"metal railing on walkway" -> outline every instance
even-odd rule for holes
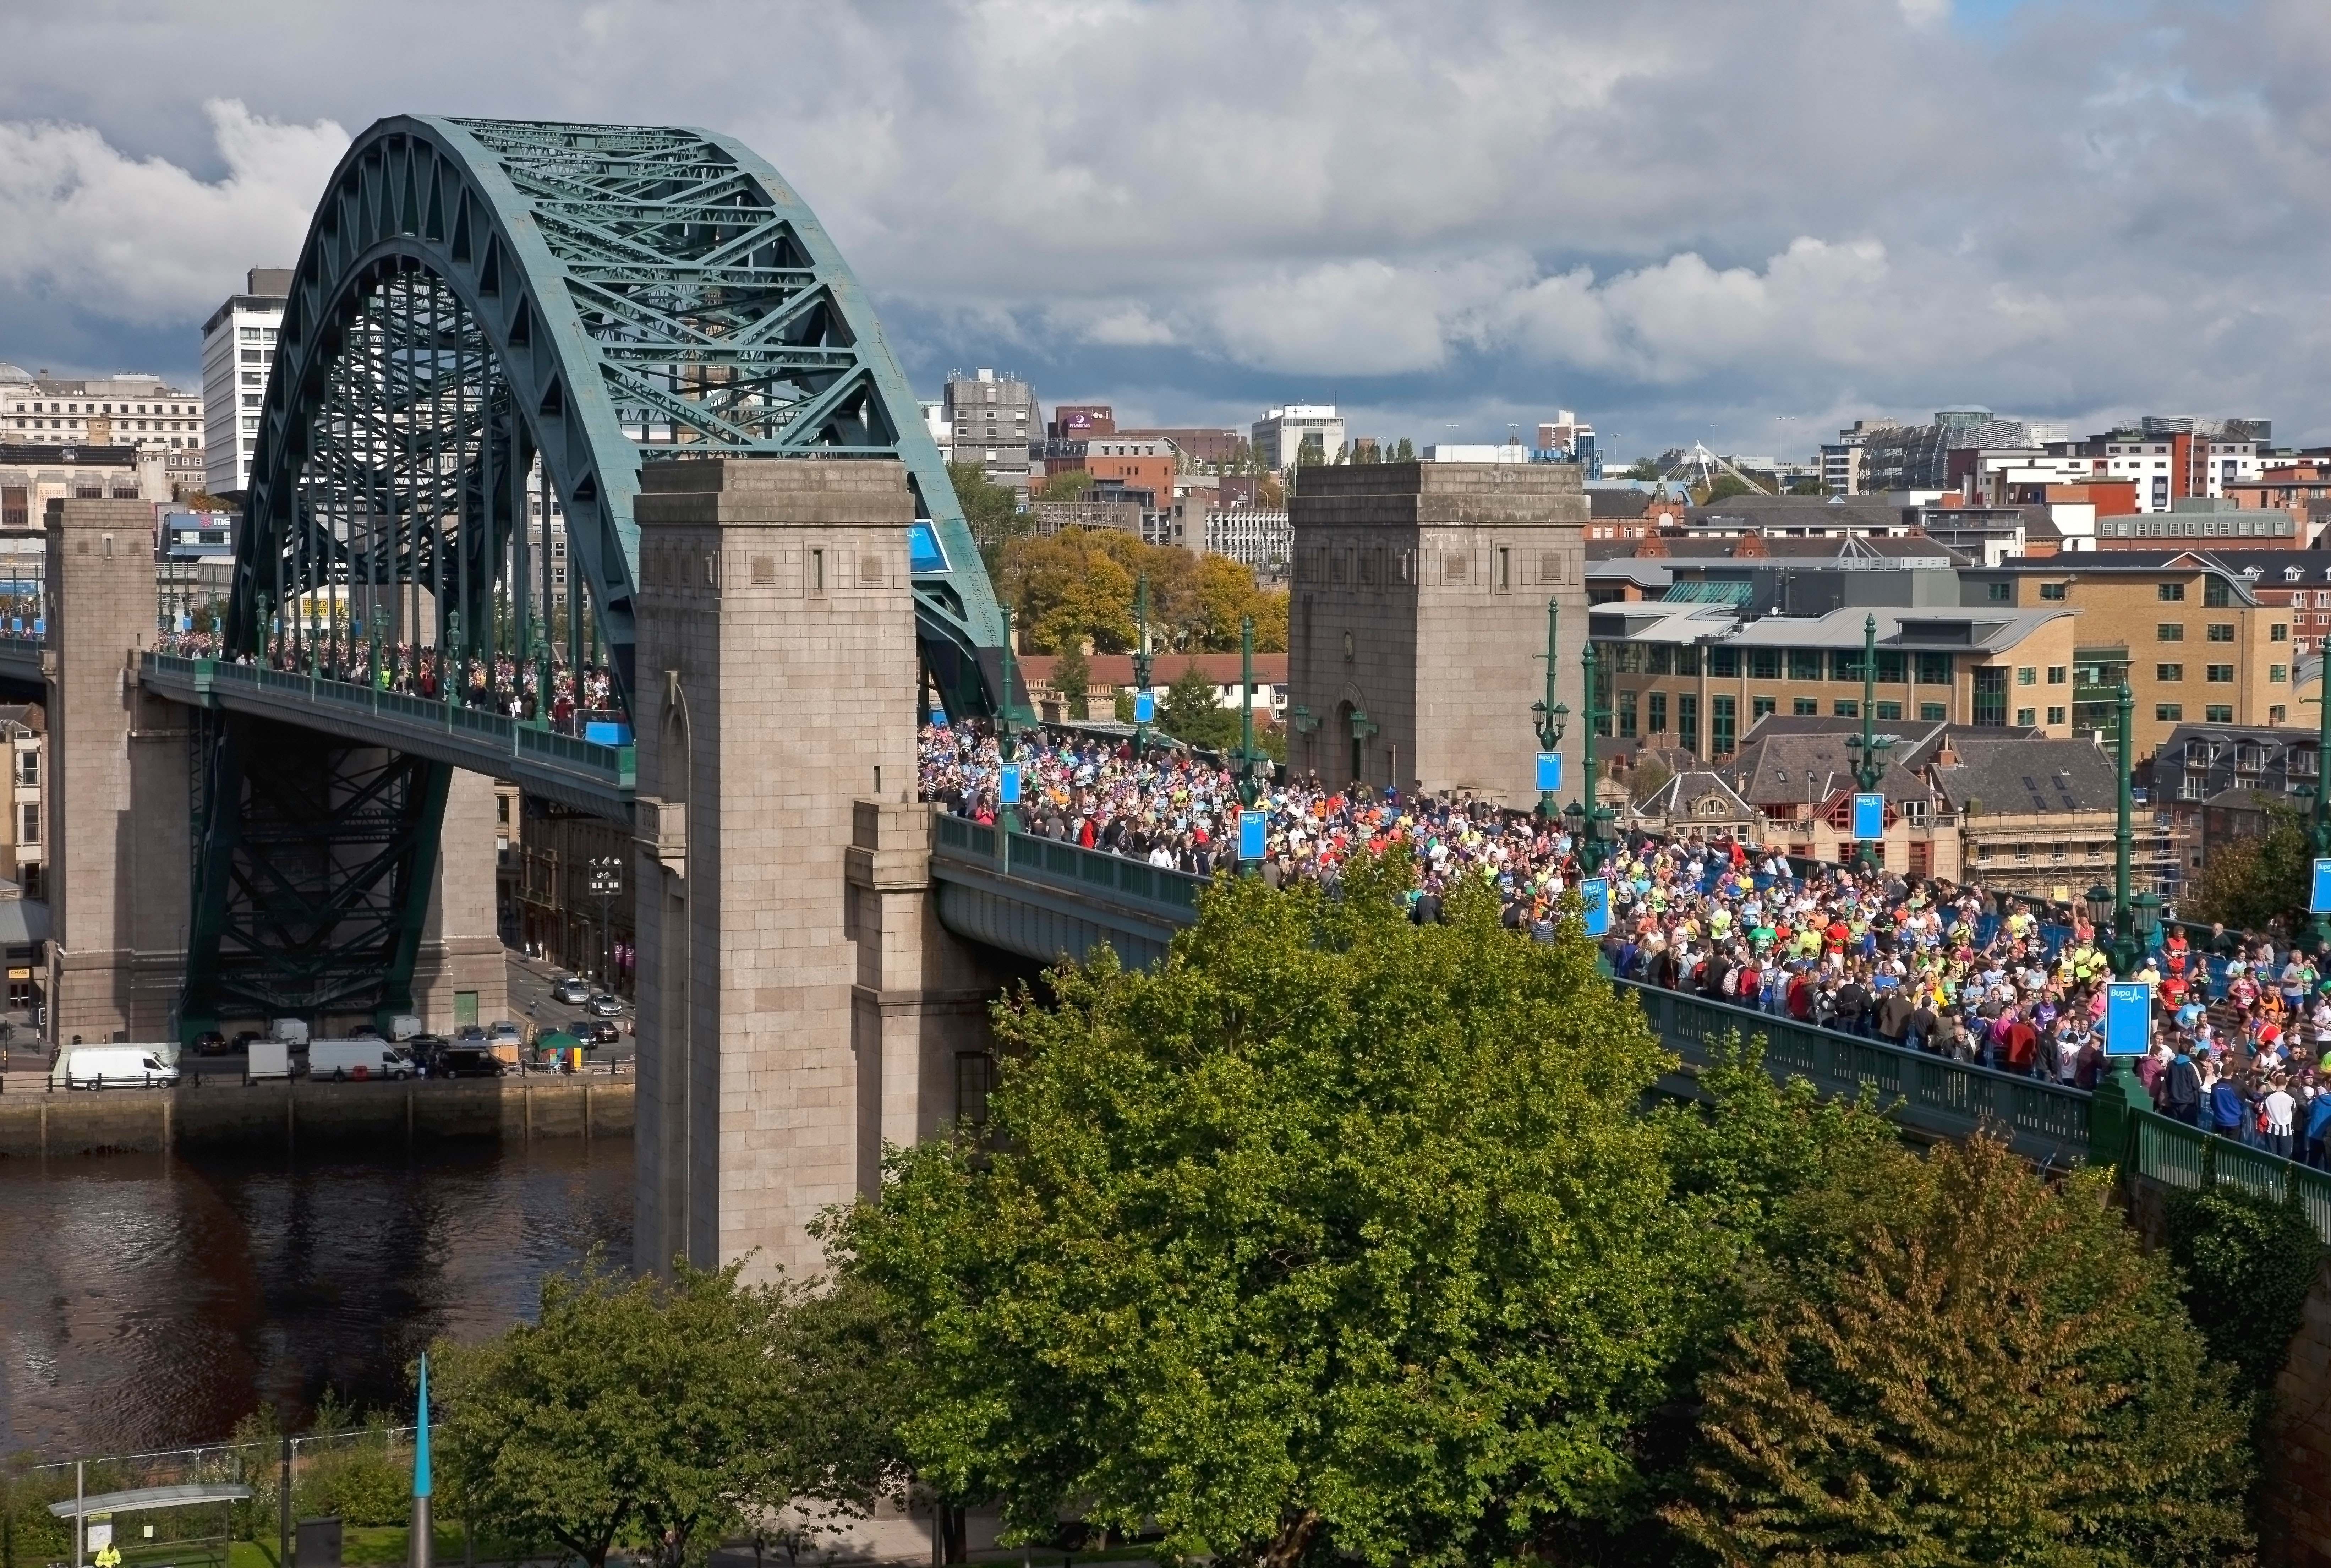
[[[1193,920],[1207,879],[1108,852],[1023,833],[1004,834],[1000,828],[950,815],[937,815],[935,850],[981,861],[1004,874],[1097,895],[1127,898],[1148,912]],[[1004,856],[999,856],[998,842],[1009,837]]]

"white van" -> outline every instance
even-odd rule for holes
[[[308,1051],[308,1078],[335,1081],[412,1078],[415,1071],[414,1063],[391,1042],[376,1036],[340,1040],[311,1039]]]
[[[416,1015],[394,1015],[385,1032],[389,1039],[401,1044],[410,1041],[423,1032],[423,1020]]]
[[[52,1070],[51,1088],[95,1090],[110,1088],[176,1088],[181,1076],[174,1056],[157,1045],[119,1044],[71,1047],[61,1052]]]
[[[306,1045],[309,1040],[309,1029],[305,1021],[294,1018],[279,1018],[272,1021],[271,1028],[271,1038],[295,1046]]]
[[[281,1040],[258,1039],[249,1042],[245,1073],[246,1081],[288,1079],[291,1075],[290,1047]]]

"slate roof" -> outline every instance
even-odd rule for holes
[[[1979,802],[1985,812],[2001,814],[2058,814],[2115,810],[2118,802],[2119,769],[2108,753],[2088,740],[2021,738],[1977,739],[1964,731],[1952,746],[1953,762],[1931,764],[1928,772],[1938,791],[1955,809],[1964,809],[1969,802]]]

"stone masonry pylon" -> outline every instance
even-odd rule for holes
[[[901,465],[890,460],[684,458],[647,466],[640,499],[637,699],[640,1102],[636,1145],[635,1261],[662,1270],[679,1255],[707,1267],[750,1256],[754,1273],[817,1274],[823,1256],[806,1229],[823,1208],[852,1200],[868,1183],[882,1136],[911,1140],[933,1122],[919,1102],[937,1088],[952,1048],[921,1015],[927,819],[915,805],[917,660],[907,537],[914,508]]]

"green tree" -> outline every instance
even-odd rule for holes
[[[2222,923],[2231,930],[2263,931],[2272,921],[2284,920],[2295,930],[2305,921],[2312,854],[2307,824],[2296,811],[2279,801],[2264,801],[2266,822],[2263,834],[2223,841],[2212,847],[2183,910],[2189,919]]]
[[[1634,1108],[1669,1064],[1635,1008],[1596,980],[1590,946],[1513,940],[1489,894],[1469,886],[1451,898],[1446,924],[1413,927],[1403,913],[1408,857],[1350,862],[1337,895],[1226,879],[1156,970],[1127,973],[1108,955],[1052,973],[1049,1003],[1023,994],[994,1015],[1004,1069],[983,1146],[938,1142],[894,1154],[880,1201],[841,1218],[837,1256],[896,1301],[929,1345],[930,1380],[905,1433],[921,1474],[956,1495],[994,1495],[1018,1536],[1047,1538],[1066,1512],[1105,1528],[1162,1530],[1161,1561],[1194,1554],[1276,1568],[1346,1554],[1376,1563],[1452,1564],[1511,1554],[1556,1516],[1600,1509],[1630,1473],[1629,1430],[1658,1397],[1705,1247],[1669,1193],[1656,1127]]]
[[[1398,441],[1394,450],[1393,461],[1416,461],[1416,454],[1410,438],[1403,436]]]
[[[1084,720],[1088,716],[1088,696],[1090,675],[1089,666],[1080,641],[1070,641],[1064,647],[1053,669],[1052,686],[1061,697],[1067,717]]]
[[[2323,1244],[2312,1221],[2295,1195],[2279,1199],[2229,1185],[2173,1191],[2165,1212],[2168,1251],[2184,1278],[2182,1298],[2213,1354],[2235,1368],[2250,1390],[2269,1392],[2288,1358],[2289,1343],[2303,1322],[2306,1301],[2317,1275]]]
[[[1006,545],[1028,533],[1032,523],[1019,508],[1017,498],[1012,489],[989,482],[981,466],[975,463],[951,463],[947,471],[956,497],[991,578],[997,575]]]
[[[1997,1140],[1984,1137],[1920,1158],[1906,1150],[1870,1151],[1826,1191],[1799,1196],[1800,1255],[1779,1260],[1755,1316],[1707,1379],[1694,1492],[1665,1511],[1688,1540],[1724,1564],[2222,1563],[2248,1561],[2251,1544],[2241,1502],[2252,1467],[2240,1402],[2229,1398],[2175,1296],[2166,1260],[2145,1253],[2108,1201],[2109,1172],[2079,1172],[2052,1187]]]
[[[747,1516],[804,1497],[863,1506],[887,1475],[880,1465],[838,1466],[837,1452],[863,1457],[879,1440],[850,1447],[791,1321],[795,1290],[744,1284],[739,1263],[713,1273],[681,1267],[671,1283],[618,1274],[595,1257],[571,1277],[553,1276],[543,1282],[538,1319],[476,1346],[442,1342],[433,1349],[433,1392],[443,1415],[440,1450],[449,1503],[461,1514],[520,1541],[553,1544],[597,1568],[615,1546],[631,1546],[659,1568],[698,1563]]]
[[[1658,461],[1651,456],[1637,459],[1620,477],[1636,480],[1656,480],[1661,477]]]
[[[1235,745],[1240,732],[1236,710],[1221,707],[1216,684],[1194,662],[1187,663],[1168,687],[1158,715],[1160,727],[1168,734],[1193,746],[1222,752]]]

